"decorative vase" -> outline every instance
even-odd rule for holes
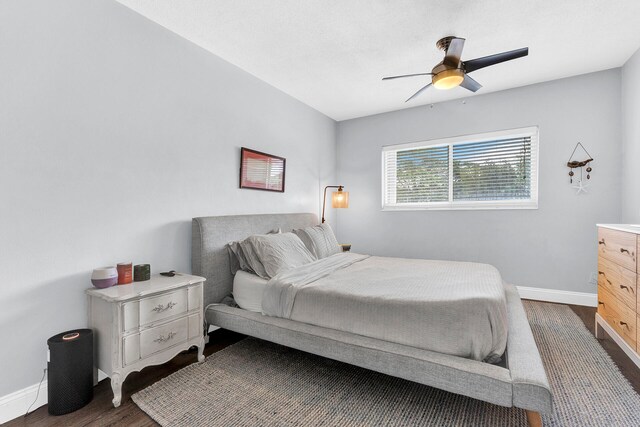
[[[150,265],[148,264],[140,264],[134,266],[134,280],[137,282],[150,280]]]
[[[109,267],[105,267],[94,269],[91,277],[91,281],[94,287],[102,289],[103,288],[107,288],[115,285],[118,281],[118,273],[116,268],[112,266],[107,266]]]
[[[125,262],[123,263],[118,263],[117,266],[118,278],[118,282],[117,280],[118,285],[122,285],[129,284],[133,282],[132,262]]]

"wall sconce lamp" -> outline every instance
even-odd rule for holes
[[[322,219],[322,223],[326,222],[324,217],[325,209],[327,188],[337,188],[337,191],[332,192],[332,208],[349,208],[349,192],[343,191],[343,186],[326,186],[324,190],[323,200]]]

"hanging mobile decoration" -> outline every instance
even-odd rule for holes
[[[569,175],[570,179],[570,183],[573,184],[575,174],[573,169],[580,168],[580,178],[573,187],[577,189],[576,195],[582,192],[587,193],[586,187],[589,185],[583,183],[583,167],[587,165],[586,170],[587,173],[586,178],[588,181],[591,177],[590,175],[593,170],[589,163],[594,160],[584,147],[579,141],[575,147],[566,166],[570,168]],[[572,160],[575,154],[578,147],[580,147],[587,157],[587,160]]]

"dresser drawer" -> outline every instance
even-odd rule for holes
[[[139,333],[130,335],[123,339],[123,360],[124,366],[126,366],[157,353],[187,341],[189,334],[189,320],[186,316],[167,323],[147,329]]]
[[[631,347],[635,349],[637,337],[636,312],[628,307],[617,299],[608,291],[604,288],[598,288],[598,312]]]
[[[598,259],[598,284],[599,288],[604,288],[610,292],[632,310],[636,310],[636,280],[637,274],[612,262],[601,256]]]
[[[137,330],[140,327],[171,317],[186,313],[188,310],[188,289],[181,289],[151,297],[129,302],[123,305],[123,327],[124,332],[129,332]]]
[[[188,308],[187,303],[187,289],[180,289],[175,291],[160,295],[155,297],[147,298],[140,300],[140,327],[150,323],[187,312]]]
[[[637,248],[636,235],[631,233],[599,227],[598,232],[598,240],[599,254],[609,260],[636,273],[636,254]]]
[[[148,329],[140,333],[140,352],[143,359],[151,355],[186,341],[188,337],[188,319],[185,317],[160,326]]]

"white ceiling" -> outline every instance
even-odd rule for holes
[[[476,94],[481,94],[621,66],[640,46],[640,1],[636,0],[394,0],[189,0],[117,0],[123,4],[336,120],[341,120],[474,95],[462,88],[442,92],[432,88],[406,105],[403,101],[429,81],[429,77],[416,77],[382,82],[382,76],[429,71],[444,55],[434,45],[439,38],[450,35],[466,38],[463,60],[528,46],[530,56],[473,72],[472,76],[484,86]]]

